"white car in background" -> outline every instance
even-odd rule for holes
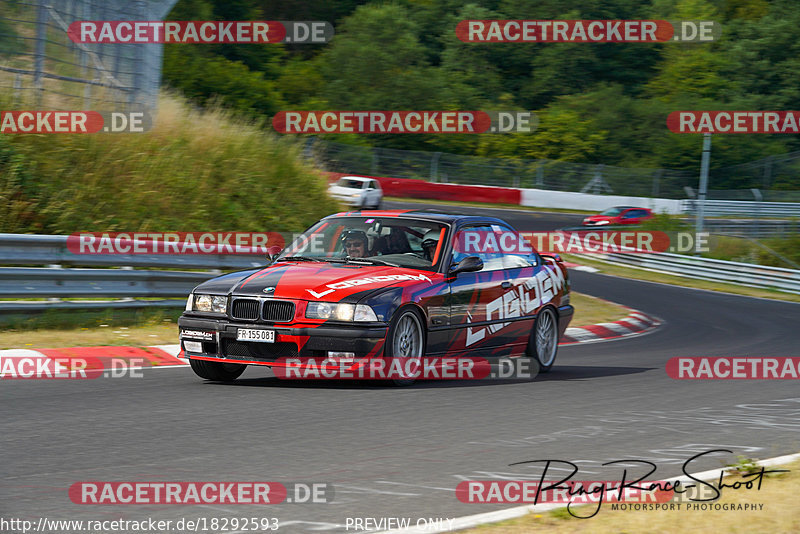
[[[370,178],[354,176],[344,176],[329,186],[329,194],[334,198],[350,206],[365,209],[380,209],[383,196],[382,190],[377,180]]]

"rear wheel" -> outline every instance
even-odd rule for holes
[[[552,367],[555,361],[558,347],[558,328],[557,317],[553,309],[548,307],[541,310],[537,317],[532,331],[527,350],[528,356],[536,360],[539,366],[539,372],[544,373],[548,372]]]
[[[415,310],[409,308],[400,311],[393,321],[387,337],[387,353],[389,357],[388,368],[396,371],[399,367],[399,374],[394,372],[392,382],[398,386],[407,386],[414,383],[422,367],[422,357],[424,353],[424,330],[420,316]]]
[[[245,370],[248,365],[242,364],[215,362],[203,360],[190,359],[190,364],[195,374],[204,379],[216,381],[232,381],[239,377]]]

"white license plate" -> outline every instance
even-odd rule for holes
[[[255,329],[237,328],[237,341],[245,341],[264,342],[271,343],[275,342],[275,331],[271,330]]]
[[[186,351],[198,353],[203,353],[202,346],[202,342],[184,340],[183,342]]]

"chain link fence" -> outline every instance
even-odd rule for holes
[[[162,44],[126,44],[76,43],[69,39],[67,31],[72,22],[83,20],[103,21],[114,20],[162,20],[177,0],[3,0],[0,4],[0,91],[11,97],[15,105],[34,105],[40,109],[71,110],[110,110],[153,109],[156,105],[161,76]]]
[[[306,154],[314,157],[319,164],[328,171],[402,178],[415,178],[436,182],[581,192],[585,193],[682,199],[694,197],[699,173],[679,170],[632,168],[549,160],[490,158],[443,153],[370,147],[331,142],[316,138],[306,140]],[[713,188],[714,178],[733,179],[736,184],[741,183],[743,188],[734,190],[709,190],[707,199],[800,202],[800,191],[787,191],[772,188],[800,175],[800,151],[779,156],[773,156],[745,164],[712,170],[710,180]]]

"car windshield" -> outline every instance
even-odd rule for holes
[[[442,258],[446,236],[446,226],[437,222],[397,217],[339,217],[321,221],[302,234],[280,254],[276,261],[309,260],[387,265],[432,271],[436,271]]]
[[[362,189],[365,182],[361,180],[352,179],[344,178],[340,178],[336,183],[336,185],[343,187],[358,189]]]
[[[606,210],[601,213],[600,214],[600,215],[611,216],[615,216],[620,214],[623,210],[628,208],[620,207],[614,207]]]

